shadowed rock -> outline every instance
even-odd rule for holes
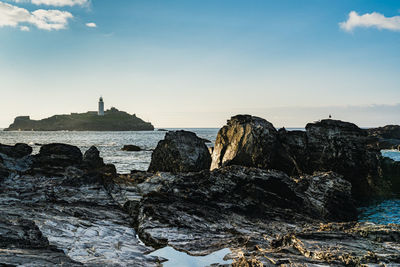
[[[323,120],[319,122],[307,124],[306,128],[307,140],[307,148],[306,152],[309,159],[307,172],[311,173],[314,171],[334,171],[344,176],[344,178],[352,183],[353,196],[358,199],[369,197],[379,194],[382,189],[386,191],[384,182],[380,173],[380,160],[381,156],[379,151],[367,149],[368,138],[365,132],[354,124],[335,120]]]
[[[211,158],[207,147],[204,143],[203,139],[197,137],[195,133],[184,131],[166,132],[165,138],[159,142],[153,153],[149,169],[150,172],[162,171],[167,172],[191,172],[204,170],[210,168]]]
[[[309,222],[332,220],[352,220],[356,218],[356,211],[351,195],[351,185],[336,174],[330,172],[302,178],[298,182],[282,172],[257,169],[238,166],[230,166],[210,171],[204,171],[197,173],[180,174],[162,173],[149,177],[143,182],[138,184],[135,190],[127,188],[130,192],[114,188],[120,197],[126,196],[124,207],[129,209],[131,214],[137,216],[136,222],[140,236],[146,243],[156,247],[160,247],[169,244],[180,250],[184,250],[197,255],[207,254],[229,244],[239,245],[253,231],[258,227],[268,227],[278,221],[287,224],[298,224]]]
[[[25,156],[30,155],[32,152],[32,147],[29,146],[29,145],[22,143],[18,143],[13,146],[6,145],[0,144],[0,153],[8,156],[14,158],[21,158]]]
[[[317,171],[333,171],[344,176],[344,178],[352,183],[353,196],[357,199],[364,199],[379,195],[387,195],[389,191],[389,184],[382,176],[380,162],[381,156],[379,150],[373,149],[368,145],[370,140],[365,131],[353,124],[336,120],[324,120],[314,123],[307,124],[305,132],[299,131],[287,131],[283,129],[276,131],[272,124],[263,119],[247,115],[238,115],[230,119],[227,124],[219,131],[212,157],[211,169],[234,164],[245,166],[280,170],[289,175],[295,175],[311,174]]]
[[[83,157],[81,152],[79,148],[75,146],[65,144],[53,143],[51,144],[43,145],[40,150],[39,154],[35,155],[33,164],[32,171],[45,174],[52,175],[62,174],[68,166],[74,166],[76,167],[82,164]]]
[[[138,146],[134,145],[124,145],[122,149],[120,150],[125,151],[135,152],[143,150]]]
[[[386,149],[398,149],[400,144],[400,126],[398,125],[387,125],[387,126],[375,128],[367,129],[366,131],[371,138],[370,142],[376,146],[377,148],[381,150]]]
[[[83,157],[83,163],[88,166],[86,167],[93,168],[98,168],[104,166],[104,164],[103,160],[100,156],[100,152],[99,151],[95,146],[91,146],[85,153]]]
[[[19,161],[26,161],[26,166],[31,164],[30,157],[20,159],[4,158],[5,164],[12,174],[0,180],[0,266],[11,266],[157,266],[158,258],[145,255],[154,249],[141,245],[132,226],[132,220],[128,215],[116,202],[105,189],[104,185],[105,177],[110,173],[114,177],[109,177],[106,181],[112,181],[116,174],[114,165],[104,165],[97,149],[93,147],[88,150],[83,158],[78,148],[71,146],[59,144],[55,144],[45,147],[38,155],[34,162],[35,171],[21,171]]]

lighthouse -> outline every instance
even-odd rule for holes
[[[104,116],[104,104],[103,99],[104,98],[100,97],[98,105],[98,115],[100,116]]]

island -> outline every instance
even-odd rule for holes
[[[71,131],[153,131],[154,127],[150,122],[146,122],[139,118],[134,113],[133,115],[115,108],[104,111],[104,115],[99,115],[99,113],[95,111],[91,111],[84,113],[72,113],[69,115],[57,115],[40,120],[31,120],[29,116],[22,116],[16,117],[13,123],[3,131],[64,131],[62,130]]]

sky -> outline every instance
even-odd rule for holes
[[[303,127],[306,123],[325,118],[331,114],[333,118],[353,122],[363,127],[400,123],[400,1],[342,0],[240,0],[7,0],[0,0],[0,127],[7,127],[17,115],[30,115],[32,119],[40,119],[54,115],[96,110],[98,98],[103,95],[106,108],[114,107],[136,115],[158,127],[166,128],[189,127],[222,127],[231,116],[238,114],[251,114],[265,118],[277,127]]]

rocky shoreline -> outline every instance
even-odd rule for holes
[[[239,115],[231,118],[219,132],[212,155],[202,139],[187,131],[168,132],[153,152],[152,161],[147,172],[133,171],[128,175],[119,175],[112,164],[105,164],[96,148],[92,147],[83,154],[77,147],[64,144],[50,144],[42,146],[38,155],[31,155],[32,150],[28,145],[0,146],[0,266],[52,266],[56,265],[77,266],[158,266],[165,260],[148,254],[158,248],[169,246],[192,255],[206,255],[223,248],[230,248],[232,252],[227,257],[233,260],[232,266],[322,266],[400,265],[400,226],[357,222],[357,206],[363,201],[387,197],[400,192],[400,165],[381,156],[376,137],[353,124],[334,120],[325,120],[307,125],[305,132],[277,130],[266,120],[248,115]]]

